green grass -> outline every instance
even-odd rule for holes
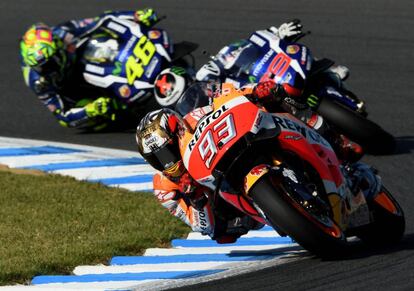
[[[28,283],[32,276],[42,274],[69,274],[76,265],[106,263],[113,255],[139,255],[148,247],[167,246],[171,239],[184,236],[190,229],[173,217],[159,204],[151,193],[134,193],[119,189],[109,188],[102,185],[76,181],[71,178],[54,175],[38,176],[5,172],[0,172],[0,285],[19,283]]]

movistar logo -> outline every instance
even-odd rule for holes
[[[122,63],[118,61],[116,61],[115,64],[115,69],[113,69],[112,74],[118,76],[121,74],[122,68]]]

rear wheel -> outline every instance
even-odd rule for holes
[[[403,210],[388,190],[383,186],[380,192],[373,200],[368,203],[373,216],[374,222],[360,229],[357,235],[361,240],[370,245],[389,245],[394,244],[400,241],[405,231],[405,220]]]
[[[265,214],[275,228],[280,230],[287,234],[306,249],[321,257],[333,257],[342,255],[347,250],[347,242],[344,234],[328,215],[320,213],[318,214],[312,213],[307,210],[299,203],[290,197],[288,192],[294,190],[285,188],[279,183],[275,182],[271,175],[266,175],[253,186],[249,193],[253,200]]]
[[[349,109],[340,104],[326,98],[323,98],[320,103],[316,111],[325,118],[341,133],[345,134],[347,137],[361,145],[367,153],[374,154],[390,154],[394,152],[396,146],[394,137],[375,123],[362,116],[356,112]]]

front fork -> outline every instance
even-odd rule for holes
[[[271,178],[274,183],[280,184],[293,190],[285,192],[290,196],[290,198],[302,207],[308,211],[321,213],[322,212],[325,214],[329,212],[330,207],[320,197],[317,190],[317,186],[314,184],[304,182],[302,177],[298,176],[295,171],[285,166],[278,160],[273,161],[273,166],[266,164],[261,164],[254,167],[246,176],[244,182],[244,195],[250,199],[250,191],[256,183],[267,175],[271,175]],[[259,210],[258,208],[259,213],[264,213]]]
[[[319,213],[321,212],[328,213],[329,211],[331,217],[340,228],[344,231],[349,228],[358,227],[370,223],[369,211],[364,193],[361,191],[351,192],[346,182],[338,188],[338,193],[329,193],[326,200],[322,199],[316,188],[312,191],[293,170],[283,166],[279,161],[276,167],[265,164],[256,165],[245,177],[244,182],[244,194],[250,201],[249,192],[256,183],[266,175],[269,175],[271,171],[281,171],[276,175],[279,176],[278,183],[284,183],[286,187],[290,187],[296,191],[290,191],[290,197],[308,211]],[[255,206],[261,216],[267,220],[262,211]]]
[[[251,169],[249,173],[245,176],[243,188],[244,192],[244,196],[250,201],[260,217],[267,223],[265,224],[272,226],[275,230],[280,236],[288,236],[277,227],[271,224],[271,223],[262,210],[250,199],[249,193],[251,189],[257,182],[271,171],[271,166],[266,164],[260,164]],[[280,162],[278,161],[272,161],[279,166]]]
[[[280,163],[278,166],[273,166],[262,164],[255,167],[246,175],[244,186],[245,195],[250,199],[250,191],[256,183],[262,179],[267,175],[272,175],[271,177],[272,183],[276,183],[282,185],[282,189],[290,188],[290,191],[283,191],[292,205],[306,216],[309,217],[329,217],[337,224],[333,228],[343,231],[341,224],[336,221],[341,221],[341,211],[335,211],[335,209],[340,209],[340,204],[336,204],[330,205],[319,196],[316,185],[303,182],[302,177],[297,176],[293,170]],[[267,218],[265,214],[258,206],[253,203],[258,212],[268,224],[272,226],[281,236],[285,236],[284,232],[273,225]],[[332,210],[338,213],[339,217],[332,214]],[[314,188],[309,186],[314,185]],[[270,172],[275,171],[275,173]]]

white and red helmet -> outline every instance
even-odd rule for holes
[[[173,107],[184,92],[193,80],[193,79],[184,68],[180,67],[172,67],[164,70],[158,75],[154,83],[154,93],[157,103],[163,107]]]

